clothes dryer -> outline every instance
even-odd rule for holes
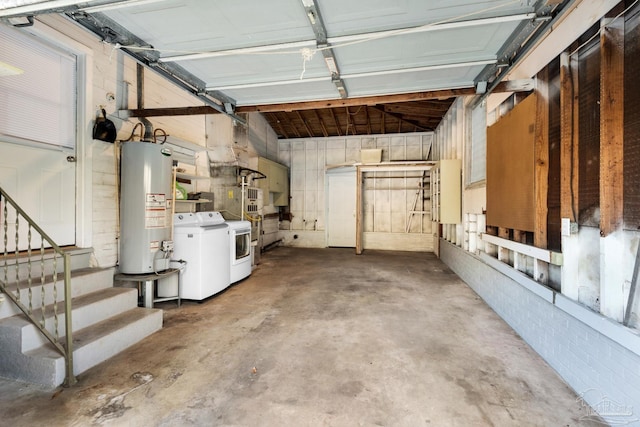
[[[244,221],[226,221],[229,227],[230,255],[230,282],[234,283],[243,279],[250,275],[252,270],[251,253],[251,222],[242,220]]]

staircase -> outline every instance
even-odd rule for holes
[[[91,250],[74,248],[71,252],[71,266],[73,361],[73,375],[78,375],[138,342],[162,327],[162,310],[139,308],[137,289],[113,287],[114,268],[89,268],[89,257]],[[65,382],[65,358],[6,296],[0,292],[0,377],[34,383],[53,388]],[[55,321],[52,313],[57,312],[57,321],[61,326],[65,324],[64,292],[59,292],[54,302],[54,291],[53,268],[45,266],[43,287],[40,282],[39,261],[29,264],[25,256],[17,264],[12,256],[8,276],[15,277],[18,268],[18,277],[27,279],[26,269],[30,269],[30,276],[38,278],[37,286],[32,288],[31,303],[35,317],[45,308],[45,323],[49,329]],[[29,300],[26,282],[20,289],[20,300],[26,305]],[[15,293],[17,284],[13,283],[5,290]],[[64,331],[64,325],[58,329]],[[41,295],[46,295],[43,302]]]

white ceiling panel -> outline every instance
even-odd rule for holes
[[[517,22],[506,23],[405,35],[373,40],[334,48],[335,55],[340,65],[340,71],[344,74],[369,71],[416,67],[437,64],[470,62],[496,58],[496,53],[518,24]]]
[[[511,1],[497,0],[476,1],[472,0],[397,0],[393,1],[385,0],[354,1],[334,0],[317,0],[319,7],[329,34],[334,37],[344,35],[418,26],[450,20],[458,21],[532,12],[532,0]]]
[[[345,82],[350,96],[354,97],[395,94],[455,88],[473,87],[475,76],[482,70],[483,66],[474,66],[472,67],[464,67],[448,68],[426,71],[376,75],[367,77],[345,78]]]
[[[489,82],[501,73],[521,47],[544,22],[549,22],[555,8],[564,6],[544,0],[147,0],[87,0],[67,9],[67,15],[115,46],[120,46],[139,61],[153,67],[215,108],[224,103],[226,112],[235,105],[280,103],[419,92],[448,88],[470,87],[479,82]]]
[[[242,1],[190,0],[169,0],[138,6],[133,6],[105,11],[106,15],[139,37],[163,52],[163,56],[181,53],[224,50],[233,48],[272,44],[301,40],[314,40],[314,35],[301,3],[295,0]]]
[[[317,77],[329,77],[326,66],[320,53],[316,53],[309,61],[304,61],[302,54],[293,50],[291,53],[270,53],[247,55],[235,55],[191,61],[180,61],[179,64],[208,83],[208,86],[220,86],[237,85],[263,82],[267,83],[286,80]]]
[[[335,86],[331,82],[330,78],[326,78],[321,81],[310,82],[308,81],[293,82],[289,84],[276,86],[265,86],[242,89],[235,89],[225,90],[226,94],[234,98],[239,106],[246,105],[260,105],[274,103],[282,103],[315,100],[323,100],[340,98]]]

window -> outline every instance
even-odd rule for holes
[[[472,109],[471,116],[471,139],[470,162],[468,166],[468,185],[486,180],[486,129],[487,125],[486,106],[484,102]]]
[[[27,34],[4,26],[0,26],[0,43],[1,61],[22,71],[21,74],[0,76],[0,137],[6,140],[11,139],[17,142],[34,142],[69,148],[75,148],[76,132],[76,57],[55,47],[44,43]]]

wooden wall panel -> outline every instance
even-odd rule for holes
[[[535,210],[534,199],[534,148],[537,96],[532,94],[519,104],[496,123],[487,129],[487,225],[502,227],[526,231],[534,231]]]

